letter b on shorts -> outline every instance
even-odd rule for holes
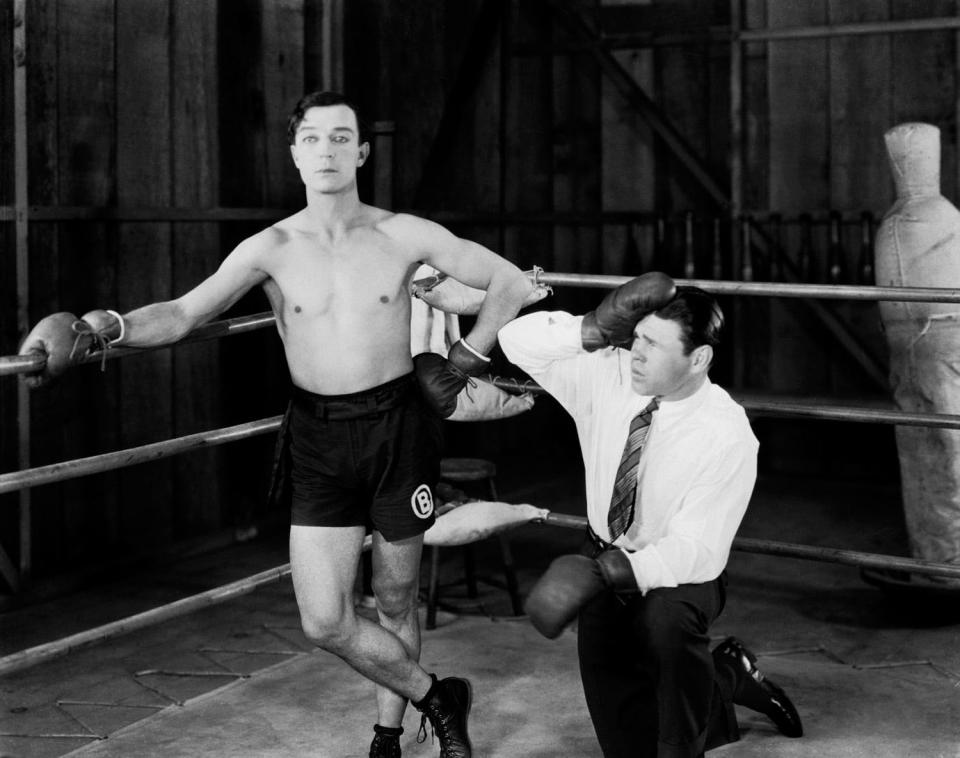
[[[425,519],[430,517],[433,512],[434,508],[432,493],[428,485],[420,484],[413,493],[410,500],[412,509],[414,513],[418,518]]]

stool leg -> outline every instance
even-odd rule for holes
[[[439,546],[431,546],[430,551],[430,564],[427,605],[427,611],[425,629],[431,630],[436,628],[436,616],[439,588],[439,554],[440,550]]]
[[[498,535],[503,565],[503,569],[506,583],[506,587],[510,596],[513,612],[515,616],[523,615],[523,609],[519,594],[518,583],[509,540],[503,535]]]
[[[464,574],[468,597],[473,598],[478,597],[478,589],[475,568],[474,554],[471,545],[463,545]]]
[[[523,610],[520,598],[517,578],[509,541],[506,536],[501,534],[498,538],[500,545],[506,586],[510,597],[514,615],[523,615]],[[492,501],[499,500],[493,476],[487,480]]]

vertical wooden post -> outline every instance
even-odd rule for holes
[[[782,214],[778,212],[770,215],[770,233],[773,243],[771,255],[769,257],[770,280],[776,282],[784,281],[784,263],[786,259],[786,249],[784,243]]]
[[[344,82],[343,39],[342,33],[344,21],[344,5],[343,0],[325,0],[323,4],[322,23],[322,89],[327,90],[342,91]]]
[[[688,211],[685,215],[684,220],[684,277],[690,279],[695,278],[696,270],[694,235],[694,215],[692,211]]]
[[[507,256],[507,236],[504,218],[507,211],[508,143],[508,110],[510,103],[510,93],[512,46],[511,14],[509,12],[509,0],[504,0],[501,12],[501,21],[500,54],[498,76],[498,95],[499,105],[497,134],[498,148],[498,163],[497,206],[498,210],[497,243],[497,253]],[[517,256],[522,255],[518,251]]]
[[[874,217],[872,212],[864,210],[861,214],[860,227],[860,253],[857,271],[858,284],[870,286],[875,284],[873,240],[874,234]]]
[[[26,56],[26,0],[14,0],[14,32],[13,39],[14,89],[15,215],[17,322],[19,334],[25,335],[29,326],[29,291],[28,184],[27,121]],[[31,491],[26,489],[19,492],[19,533],[20,537],[19,558],[20,583],[29,579],[32,565],[31,538]],[[30,468],[30,406],[29,391],[22,382],[18,382],[17,409],[18,433],[18,464],[21,469]]]
[[[742,13],[741,0],[730,0],[730,22],[731,36],[730,59],[730,121],[731,125],[730,148],[730,232],[731,236],[730,245],[731,255],[735,256],[739,246],[737,237],[738,225],[737,221],[742,210],[743,202],[743,104],[742,100],[743,86],[743,44],[739,36],[742,26]],[[732,304],[733,318],[733,369],[732,384],[737,388],[743,387],[745,375],[745,357],[744,332],[742,325],[744,308],[741,299],[735,298]],[[735,264],[731,270],[738,276],[741,268]]]
[[[378,207],[388,209],[393,209],[394,201],[393,194],[393,142],[396,129],[394,121],[376,121],[373,126],[374,183],[373,190],[373,204]]]
[[[719,280],[723,279],[722,240],[722,219],[718,216],[713,218],[712,223],[713,234],[712,239],[712,276],[714,280]]]
[[[751,224],[753,223],[751,216],[747,214],[742,214],[739,222],[741,227],[740,238],[741,249],[739,274],[742,281],[749,282],[754,281],[753,255],[752,234]],[[744,335],[747,330],[743,330]]]

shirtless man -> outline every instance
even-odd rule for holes
[[[467,719],[471,696],[468,681],[454,677],[438,680],[419,665],[420,640],[417,600],[423,534],[434,521],[432,491],[439,476],[440,417],[451,412],[470,375],[484,371],[499,328],[513,318],[534,287],[519,269],[481,245],[457,237],[434,222],[365,205],[358,196],[356,173],[371,152],[355,108],[337,93],[319,92],[303,97],[287,124],[292,157],[306,188],[306,208],[239,243],[214,274],[178,299],[144,306],[125,314],[95,309],[81,318],[63,312],[45,318],[30,332],[19,352],[46,354],[46,369],[24,379],[33,387],[48,382],[93,349],[112,345],[145,346],[173,343],[226,310],[255,285],[262,285],[272,306],[294,387],[288,426],[292,499],[290,550],[293,583],[304,632],[314,644],[337,655],[377,685],[378,716],[370,756],[399,756],[402,719],[408,699],[430,720],[444,758],[471,756]],[[410,354],[410,279],[422,262],[487,293],[470,334],[452,347],[448,360],[435,355],[415,363]],[[353,591],[366,524],[373,528],[373,582],[380,624],[355,614]]]

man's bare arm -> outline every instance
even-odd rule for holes
[[[461,282],[486,292],[473,328],[465,338],[471,347],[485,354],[494,346],[499,329],[515,317],[534,290],[534,285],[526,275],[513,264],[480,244],[457,237],[440,225],[421,219],[415,219],[417,245],[424,261]]]
[[[125,333],[120,344],[135,346],[147,346],[171,343],[180,340],[195,328],[223,313],[253,287],[266,279],[266,273],[257,266],[257,244],[249,239],[238,246],[224,261],[216,272],[196,287],[177,299],[143,306],[124,315]]]
[[[257,266],[259,243],[256,238],[251,238],[233,251],[214,274],[195,288],[177,300],[153,304],[131,311],[125,317],[109,310],[91,310],[79,319],[72,313],[62,312],[50,315],[38,322],[24,340],[19,351],[21,355],[39,355],[45,357],[45,366],[36,373],[23,376],[24,383],[33,388],[47,384],[72,366],[83,361],[90,351],[104,349],[113,345],[151,346],[176,342],[194,328],[227,309],[254,285],[264,280],[268,275]]]

